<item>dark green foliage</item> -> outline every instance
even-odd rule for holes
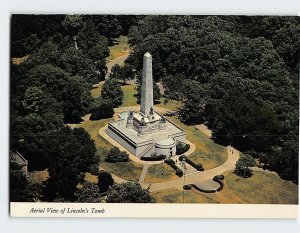
[[[32,202],[37,201],[40,197],[40,185],[36,184],[34,184],[28,176],[22,171],[20,166],[15,162],[10,161],[10,175],[9,173],[10,180],[10,201],[13,202]]]
[[[91,113],[90,120],[98,120],[107,118],[111,118],[114,114],[114,111],[112,103],[109,101],[103,100],[100,98],[96,98],[98,99],[95,99],[94,103],[91,108]]]
[[[237,160],[235,171],[234,171],[236,175],[240,176],[244,178],[247,178],[252,176],[252,171],[250,167],[253,167],[255,165],[255,161],[254,158],[249,155],[245,154],[242,154],[238,161]]]
[[[166,157],[165,155],[161,154],[159,155],[153,154],[149,157],[141,157],[141,160],[148,161],[157,161],[165,159]]]
[[[150,195],[149,191],[145,189],[143,189],[139,183],[133,182],[127,182],[125,183],[119,184],[115,184],[109,188],[107,195],[107,199],[106,199],[108,203],[151,203],[155,202],[153,198]]]
[[[190,184],[186,184],[188,185],[184,185],[183,188],[185,190],[191,190],[192,189],[192,185]]]
[[[88,169],[88,170],[92,175],[97,176],[99,175],[99,165],[97,164],[92,164]]]
[[[87,181],[86,181],[82,183],[80,188],[75,192],[76,202],[81,203],[97,203],[101,202],[100,198],[101,196],[99,192],[99,189],[97,185]],[[64,200],[63,202],[65,202]]]
[[[291,148],[298,148],[298,140],[289,140],[287,136],[295,129],[295,135],[298,135],[298,86],[299,51],[298,40],[300,32],[299,17],[267,17],[229,16],[224,17],[214,16],[147,16],[130,29],[129,40],[133,48],[133,52],[126,62],[135,66],[137,75],[142,69],[142,56],[148,50],[154,58],[153,70],[155,81],[162,80],[167,97],[172,99],[183,100],[183,106],[180,112],[181,119],[188,124],[197,124],[206,123],[214,133],[213,138],[216,142],[226,145],[231,144],[243,151],[255,150],[260,160],[269,169],[277,171],[279,175],[288,179],[297,180],[298,172],[292,164],[298,164],[298,150],[286,150],[287,156],[283,152],[287,139]]]
[[[107,162],[113,163],[118,162],[127,162],[129,159],[129,155],[124,151],[120,151],[119,148],[115,147],[113,147],[109,152],[106,157],[105,160]]]
[[[127,81],[134,79],[133,67],[131,65],[127,64],[123,65],[125,66],[121,66],[117,64],[113,66],[111,71],[110,78],[116,79],[122,82],[124,83],[122,84],[126,84],[126,80]]]
[[[47,145],[51,145],[47,152],[49,159],[49,165],[48,170],[50,178],[46,181],[46,187],[44,196],[47,201],[53,201],[55,198],[60,197],[71,201],[75,200],[74,194],[77,189],[77,184],[82,181],[81,174],[89,171],[90,166],[98,163],[99,159],[95,155],[96,150],[94,142],[90,137],[90,136],[84,129],[80,128],[71,129],[69,128],[64,128],[51,137],[49,137]]]
[[[11,120],[10,131],[10,147],[18,151],[28,160],[29,164],[29,170],[41,170],[46,168],[49,162],[47,156],[46,151],[48,146],[47,143],[47,138],[52,137],[52,135],[59,131],[63,128],[63,124],[62,119],[53,113],[48,113],[42,116],[35,114],[29,114],[23,117],[21,116],[15,117]]]
[[[107,192],[110,186],[112,186],[114,183],[114,181],[110,173],[102,170],[100,170],[98,177],[98,183],[99,191],[100,193]]]
[[[177,168],[175,174],[180,177],[184,176],[183,175],[183,171],[181,169]]]
[[[192,161],[186,156],[185,155],[181,155],[180,157],[179,155],[179,161],[183,161],[183,159],[185,159],[185,163],[186,162],[196,169],[198,171],[204,171],[204,169],[202,165],[203,164],[196,164]]]
[[[175,165],[175,162],[171,159],[166,159],[165,162],[167,164],[173,168],[174,169],[177,176],[182,177],[183,175],[183,171]]]
[[[176,145],[176,155],[180,155],[186,152],[190,149],[190,145],[186,143],[184,143],[180,141],[178,141]]]
[[[97,74],[97,66],[92,62],[96,60],[94,60],[87,58],[85,54],[84,56],[84,51],[78,50],[72,47],[70,47],[65,51],[61,57],[62,63],[61,62],[61,67],[71,75],[74,76],[79,76],[89,84],[92,85],[100,81],[102,77],[101,78],[99,74]],[[101,58],[101,56],[98,57]]]
[[[106,81],[105,82],[101,91],[101,95],[102,99],[112,102],[114,107],[117,107],[121,105],[123,100],[123,92],[120,85],[117,80],[113,79],[109,79]]]

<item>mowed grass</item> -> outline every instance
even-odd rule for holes
[[[112,119],[110,118],[106,119],[104,119],[93,121],[89,120],[76,125],[75,127],[81,127],[85,129],[90,135],[91,137],[95,142],[96,148],[99,149],[103,150],[104,149],[110,149],[114,147],[107,141],[98,134],[99,129],[103,127],[108,124],[108,121]]]
[[[121,107],[130,106],[138,105],[137,103],[137,99],[135,95],[138,92],[135,89],[135,85],[129,84],[131,85],[124,85],[121,87],[123,92],[123,102],[121,106]]]
[[[105,119],[94,121],[87,121],[77,125],[74,127],[81,127],[85,129],[91,136],[91,137],[95,142],[96,148],[97,150],[96,155],[98,155],[100,159],[100,167],[105,170],[109,172],[126,180],[138,181],[140,175],[143,168],[141,164],[134,163],[133,161],[118,163],[109,163],[105,162],[105,157],[108,152],[113,146],[107,141],[98,134],[99,129],[103,127],[108,124],[109,119]],[[90,174],[85,174],[87,175],[86,180],[93,178]]]
[[[180,178],[175,174],[175,170],[168,165],[168,164],[163,163],[161,164],[152,165],[148,168],[147,173],[147,174],[144,181],[146,183],[153,183],[164,182],[168,180],[176,179]],[[162,172],[163,170],[163,174],[162,176]]]
[[[193,162],[202,164],[205,170],[220,166],[222,164],[226,161],[228,156],[227,153],[226,148],[222,147],[222,146],[215,143],[207,137],[208,136],[196,128],[192,126],[188,126],[183,124],[179,120],[174,117],[170,117],[170,120],[176,124],[180,127],[185,130],[187,138],[190,141],[194,144],[196,148],[195,150],[189,157]]]
[[[168,100],[168,102],[166,103],[164,103],[165,98],[164,97],[160,98],[160,103],[154,106],[157,106],[165,108],[172,110],[178,110],[182,105],[181,101],[172,100]]]
[[[103,169],[123,179],[131,181],[139,181],[139,178],[143,168],[142,164],[138,164],[130,160],[127,162],[107,163],[105,162],[100,165]]]
[[[205,196],[200,193],[198,193],[193,190],[185,190],[184,193],[184,200],[183,197],[183,192],[177,189],[173,188],[168,188],[170,189],[165,189],[160,191],[152,192],[151,195],[155,198],[157,203],[183,203],[183,199],[185,204],[186,203],[217,203],[212,199]]]
[[[100,85],[99,83],[99,86],[95,88],[91,89],[90,94],[91,92],[92,97],[96,98],[100,96],[101,96],[101,92],[103,84],[102,82]]]
[[[254,171],[252,176],[249,178],[244,178],[237,176],[232,172],[225,172],[225,188],[227,185],[227,191],[231,191],[238,196],[247,203],[256,204],[298,204],[298,186],[290,181],[286,181],[274,174],[260,171]]]
[[[128,43],[128,38],[125,36],[119,36],[121,37],[117,38],[114,45],[109,47],[110,53],[109,57],[107,58],[107,62],[111,61],[118,57],[128,54],[130,51]]]

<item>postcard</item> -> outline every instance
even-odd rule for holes
[[[212,218],[296,218],[298,214],[299,130],[299,52],[300,18],[295,16],[233,16],[187,15],[36,15],[12,14],[11,19],[10,95],[10,149],[9,153],[10,205],[10,215],[14,217],[101,217]]]

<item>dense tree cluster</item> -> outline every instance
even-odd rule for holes
[[[78,190],[77,184],[82,182],[84,172],[94,172],[98,166],[98,160],[95,154],[95,145],[89,134],[82,129],[71,129],[63,123],[77,123],[81,121],[81,117],[91,111],[94,118],[111,117],[113,113],[112,104],[107,101],[94,101],[89,91],[92,85],[104,79],[106,72],[106,58],[109,54],[108,45],[113,43],[115,38],[128,30],[128,24],[135,24],[137,17],[117,16],[50,15],[13,15],[11,22],[12,26],[11,37],[11,58],[19,58],[24,57],[22,62],[17,64],[11,64],[11,105],[10,144],[11,149],[18,151],[29,161],[29,171],[48,169],[49,177],[44,187],[42,199],[48,201],[74,201],[78,199],[75,194]],[[23,173],[16,169],[11,169],[11,179],[12,201],[33,200],[30,196],[24,196],[24,192],[32,193],[30,183]],[[85,185],[87,189],[92,187]]]
[[[183,106],[180,112],[182,121],[188,124],[206,123],[213,132],[213,138],[216,142],[226,145],[230,144],[245,152],[250,152],[262,162],[266,168],[277,171],[281,177],[296,181],[298,177],[298,83],[300,26],[298,17],[256,17],[234,16],[147,16],[129,29],[129,42],[133,50],[126,63],[134,66],[138,78],[142,68],[142,57],[145,52],[151,52],[153,59],[153,77],[156,82],[161,81],[164,85],[166,97],[183,101]]]
[[[150,190],[144,189],[143,189],[139,183],[133,182],[127,182],[125,183],[119,184],[115,184],[108,189],[107,198],[107,202],[110,203],[151,203],[156,201],[150,196],[149,191]]]

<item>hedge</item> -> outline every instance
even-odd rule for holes
[[[204,169],[202,165],[200,164],[196,164],[188,158],[186,157],[188,156],[182,155],[179,157],[180,162],[181,161],[182,161],[184,157],[186,159],[184,160],[198,171],[204,171]]]
[[[186,184],[188,185],[184,185],[183,188],[184,190],[188,190],[192,189],[192,185],[190,184]]]
[[[166,157],[167,156],[161,154],[157,156],[143,157],[141,157],[141,160],[148,161],[157,161],[165,159]]]
[[[166,159],[168,160],[165,160],[165,163],[172,167],[176,172],[175,172],[177,176],[181,177],[182,175],[183,177],[183,171],[179,168],[176,166],[174,161],[170,159]]]

